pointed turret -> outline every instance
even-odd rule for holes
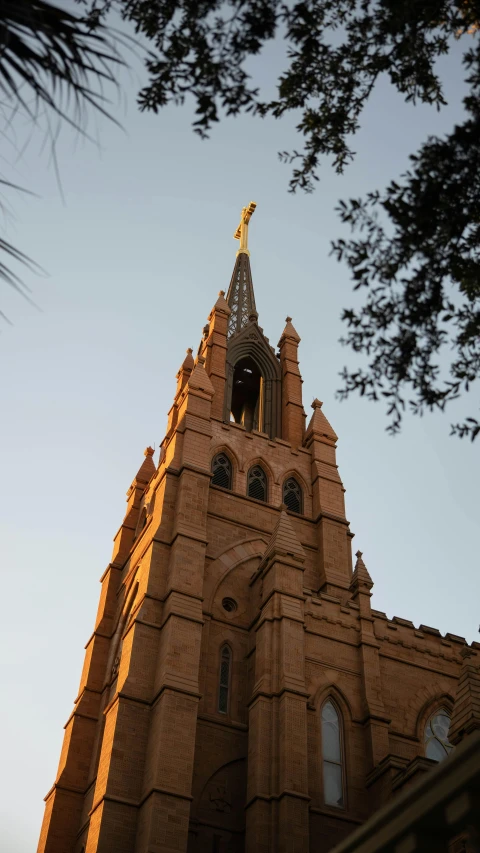
[[[316,398],[312,403],[313,413],[305,434],[304,445],[311,453],[311,468],[313,507],[313,513],[318,525],[318,545],[321,556],[320,563],[320,589],[332,595],[338,595],[339,588],[348,591],[352,577],[351,536],[345,515],[344,490],[336,462],[336,433],[322,411],[322,402]],[[337,556],[332,560],[333,552]]]
[[[465,646],[460,653],[463,659],[461,672],[459,677],[455,701],[452,714],[449,735],[450,742],[456,745],[465,737],[476,730],[480,730],[480,663],[472,648]]]
[[[179,370],[176,375],[177,382],[177,386],[173,403],[169,411],[166,433],[165,437],[161,445],[159,465],[163,461],[166,444],[173,431],[176,426],[178,417],[178,399],[190,376],[194,368],[195,364],[193,357],[193,350],[189,347],[186,351],[186,356]]]
[[[186,352],[186,356],[176,376],[177,380],[177,393],[182,389],[188,380],[191,373],[194,368],[195,364],[193,357],[193,352],[192,348],[188,348]]]
[[[354,594],[361,590],[365,592],[369,592],[373,586],[373,582],[362,558],[363,556],[361,551],[357,551],[355,556],[357,558],[350,586],[351,590]]]
[[[281,337],[280,342],[284,337],[290,339],[298,343],[302,340],[301,339],[292,323],[292,318],[287,316],[286,321],[286,325]]]
[[[289,556],[301,562],[305,561],[305,552],[294,531],[291,521],[287,513],[285,504],[281,504],[281,512],[264,555],[264,560],[268,560],[273,555],[277,556],[281,555],[285,556]]]
[[[313,414],[307,428],[305,439],[307,441],[311,436],[316,435],[322,440],[322,438],[326,438],[333,442],[337,442],[338,438],[330,423],[325,416],[322,410],[323,403],[320,400],[316,399],[312,402]]]
[[[133,543],[135,530],[137,525],[141,501],[151,477],[155,474],[156,468],[153,459],[154,449],[149,446],[144,451],[145,458],[133,480],[127,492],[127,509],[122,523],[114,539],[114,545],[111,564],[122,564]]]
[[[134,482],[141,483],[148,483],[155,472],[156,469],[153,461],[154,449],[149,445],[144,452],[145,459],[144,460],[138,471]]]
[[[204,367],[205,361],[204,356],[198,356],[196,364],[191,374],[187,384],[189,389],[195,389],[203,391],[212,396],[215,392],[214,387]]]
[[[298,358],[298,345],[300,341],[300,337],[292,324],[292,317],[286,317],[286,325],[278,345],[280,349],[280,362],[282,370],[282,437],[291,443],[294,448],[301,446],[304,438],[306,417],[303,406],[302,397],[302,387],[303,381],[300,374]]]
[[[211,380],[215,393],[212,403],[212,417],[223,420],[226,374],[226,359],[228,319],[231,312],[225,297],[225,292],[221,290],[208,318],[207,334],[201,346],[201,355],[205,357],[205,369]]]

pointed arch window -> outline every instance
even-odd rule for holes
[[[221,650],[220,663],[219,691],[218,700],[218,711],[227,715],[229,702],[230,681],[231,661],[232,655],[230,647],[228,645],[224,645]]]
[[[336,707],[331,700],[327,700],[322,707],[321,718],[322,752],[324,799],[326,805],[341,808],[345,808],[344,785],[344,766],[341,717]]]
[[[303,494],[300,485],[294,477],[289,477],[284,481],[283,488],[283,501],[284,503],[290,511],[301,514],[303,511]]]
[[[444,708],[440,708],[433,713],[427,722],[424,735],[425,751],[426,757],[435,761],[440,762],[446,758],[453,748],[453,745],[449,742],[448,737],[450,722],[450,715]]]
[[[268,498],[268,483],[266,474],[262,467],[258,465],[254,465],[248,472],[247,487],[247,495],[258,500],[266,502]]]
[[[226,453],[219,453],[213,458],[212,465],[212,475],[211,484],[219,486],[231,490],[232,486],[232,466],[229,458]]]
[[[147,508],[145,505],[145,494],[141,500],[138,519],[134,535],[134,541],[139,537],[147,523],[148,518],[147,515]]]
[[[236,363],[234,368],[231,407],[231,418],[235,423],[242,424],[248,432],[262,428],[262,376],[260,370],[254,360],[250,357],[245,357]]]

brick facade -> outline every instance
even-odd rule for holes
[[[425,757],[423,733],[430,714],[441,707],[451,713],[461,672],[461,710],[455,716],[455,731],[468,727],[467,679],[478,671],[480,643],[472,643],[462,671],[464,639],[383,614],[370,608],[372,581],[359,551],[352,564],[350,532],[335,455],[337,438],[317,399],[306,428],[298,356],[299,337],[288,317],[276,357],[253,312],[236,336],[228,339],[228,320],[236,305],[221,293],[211,313],[196,360],[190,349],[177,377],[177,387],[157,468],[150,449],[127,494],[127,513],[114,541],[113,559],[104,573],[95,629],[88,643],[78,697],[67,725],[57,778],[47,797],[38,853],[303,853],[330,849],[433,763]],[[232,354],[238,351],[260,365],[279,364],[259,389],[278,397],[257,401],[259,430],[225,419],[225,398],[235,379]],[[322,708],[328,699],[334,704],[340,723],[343,808],[327,804],[322,771]],[[268,494],[266,502],[247,496],[247,477],[252,465],[260,465],[267,476]],[[231,489],[211,484],[212,458],[223,451],[231,464]],[[302,490],[301,514],[286,510],[282,484],[292,475]],[[269,412],[268,430],[263,432],[262,412]]]

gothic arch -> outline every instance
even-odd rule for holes
[[[228,445],[224,443],[220,443],[211,447],[210,454],[210,463],[213,461],[214,457],[220,453],[225,453],[229,457],[232,467],[233,481],[235,481],[236,472],[243,470],[237,453]]]
[[[138,581],[135,582],[135,577],[139,567],[137,567],[128,591],[125,595],[124,602],[117,621],[116,628],[112,641],[106,669],[106,680],[108,681],[115,678],[118,671],[120,660],[124,633],[129,621],[129,618],[138,593],[139,585]]]
[[[215,813],[215,823],[219,823],[226,830],[230,829],[237,832],[244,830],[245,822],[245,815],[244,804],[246,800],[247,767],[245,756],[239,756],[215,769],[208,778],[201,790],[197,806],[194,811],[210,814]]]
[[[141,535],[148,522],[147,507],[145,504],[145,497],[142,498],[143,503],[140,509],[137,524],[135,529],[134,538],[135,543]]]
[[[239,554],[238,549],[243,546],[250,545],[254,546],[254,543],[260,543],[264,546],[263,550],[265,549],[268,543],[268,537],[264,537],[258,534],[244,538],[240,538],[231,544],[227,548],[223,548],[215,553],[209,555],[215,562],[222,560],[230,565],[230,557]]]
[[[307,482],[303,476],[298,470],[299,469],[289,469],[281,474],[278,481],[283,489],[283,484],[288,478],[292,477],[297,480],[304,493],[304,497],[311,499],[312,495],[312,491],[311,487]]]
[[[349,719],[350,721],[354,720],[351,704],[341,689],[333,683],[319,685],[312,699],[312,704],[317,712],[321,709],[324,703],[330,698],[337,707],[342,715],[343,720]]]
[[[267,546],[266,540],[258,536],[247,539],[243,539],[219,554],[210,566],[208,571],[209,589],[205,591],[205,602],[204,606],[207,612],[211,612],[218,589],[227,576],[242,564],[255,557],[261,558],[264,554]]]
[[[244,358],[250,357],[256,364],[262,376],[264,386],[263,415],[262,431],[268,434],[270,438],[281,437],[281,370],[279,362],[266,340],[255,324],[250,323],[232,339],[227,349],[226,364],[226,385],[224,409],[224,420],[229,423],[232,399],[233,379],[235,365]]]
[[[428,699],[424,702],[417,714],[415,726],[415,735],[423,745],[424,730],[428,719],[434,711],[443,707],[451,714],[453,709],[454,699],[449,693],[443,692],[438,692],[433,695],[431,693]],[[424,688],[421,693],[426,692],[427,688]]]
[[[245,470],[247,474],[250,469],[256,465],[257,465],[263,468],[269,482],[269,488],[271,484],[278,485],[278,480],[270,464],[263,457],[259,456],[255,456],[247,461],[245,459]],[[270,487],[269,492],[270,494]]]
[[[348,808],[348,788],[355,776],[355,765],[352,758],[354,754],[354,745],[358,748],[352,727],[354,717],[351,704],[344,692],[333,683],[329,682],[318,686],[309,703],[310,709],[315,711],[310,718],[311,732],[313,736],[313,745],[310,758],[312,771],[311,794],[313,802],[320,808],[324,808],[323,754],[322,745],[322,725],[321,712],[326,702],[330,700],[335,707],[340,717],[343,758],[343,777],[344,807]]]
[[[212,456],[210,461],[211,479],[211,484],[224,487],[230,491],[235,491],[234,487],[236,483],[236,472],[237,468],[232,459],[232,455],[227,449],[221,448],[223,449],[216,449]],[[221,456],[226,457],[229,465],[229,472],[226,465],[220,460],[219,466],[220,474],[227,474],[229,481],[228,486],[221,482],[214,482],[218,474],[218,468],[215,467],[215,461]]]

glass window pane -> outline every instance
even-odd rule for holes
[[[342,779],[342,769],[340,765],[334,764],[324,761],[323,765],[324,787],[324,798],[326,804],[342,808],[344,805]]]
[[[332,703],[328,701],[323,705],[322,712],[322,720],[329,721],[333,722],[338,721],[338,715],[335,708]]]
[[[341,760],[340,739],[338,726],[338,722],[328,722],[322,721],[322,743],[323,759],[331,761],[340,762]]]
[[[432,738],[427,745],[426,750],[426,757],[439,762],[445,759],[447,754],[444,748],[441,744],[436,738]]]
[[[229,661],[222,660],[221,667],[220,680],[220,684],[228,687],[229,677]]]
[[[448,734],[450,723],[450,718],[441,712],[432,717],[431,726],[435,735],[441,740],[444,741],[448,740]]]
[[[219,696],[219,711],[223,713],[227,713],[228,695],[228,688],[220,685]]]

